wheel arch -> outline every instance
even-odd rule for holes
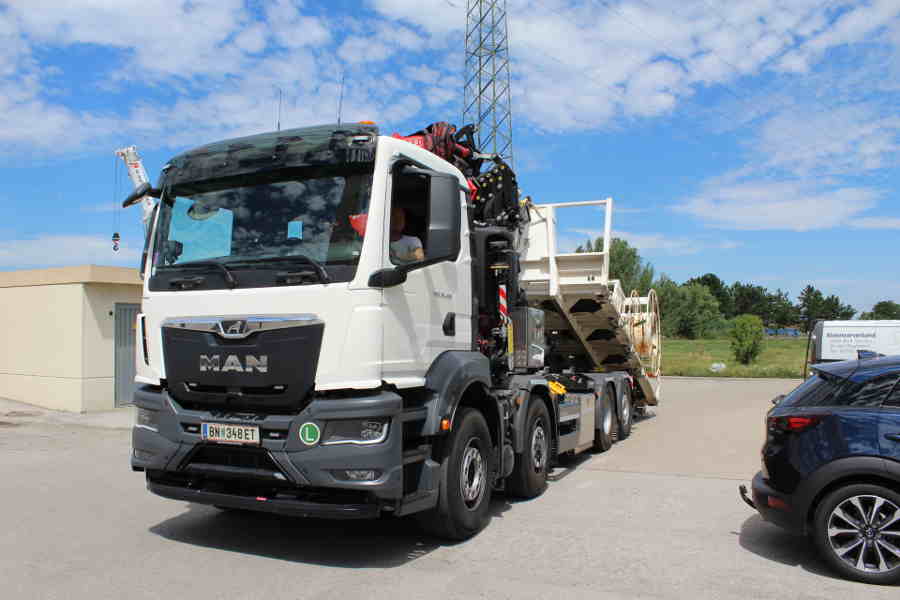
[[[886,469],[883,460],[877,457],[852,457],[832,463],[813,475],[809,480],[818,484],[808,496],[809,500],[806,505],[804,516],[804,526],[808,532],[815,517],[815,513],[824,498],[837,489],[851,485],[860,484],[881,485],[900,494],[900,478]]]
[[[452,412],[451,418],[451,429],[455,425],[457,412],[460,407],[468,407],[477,409],[481,412],[488,424],[492,442],[495,447],[502,447],[502,419],[499,406],[481,381],[474,381],[469,384],[462,394]]]
[[[478,352],[462,351],[446,351],[437,357],[430,367],[425,378],[425,388],[429,395],[425,405],[427,409],[426,421],[423,430],[423,435],[437,435],[443,433],[441,423],[444,418],[451,419],[451,424],[461,400],[467,395],[475,394],[474,389],[478,390],[488,397],[491,384],[489,365],[487,357]]]
[[[546,405],[550,419],[551,441],[551,448],[558,448],[558,419],[557,410],[550,398],[550,391],[545,383],[533,385],[524,395],[524,399],[516,412],[513,423],[513,448],[516,453],[521,453],[524,449],[525,430],[527,425],[526,421],[531,402],[541,401]]]

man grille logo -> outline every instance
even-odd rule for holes
[[[246,333],[246,321],[240,320],[228,321],[226,320],[221,322],[221,327],[225,334],[230,335],[240,335]]]
[[[234,372],[251,373],[255,370],[260,373],[268,373],[268,359],[267,355],[254,356],[252,355],[245,355],[243,365],[239,356],[233,355],[227,355],[223,362],[220,355],[217,354],[213,355],[200,355],[199,366],[201,372]]]

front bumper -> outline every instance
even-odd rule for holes
[[[794,499],[791,495],[780,493],[769,485],[764,477],[762,472],[758,472],[753,478],[751,489],[752,498],[747,498],[745,485],[739,488],[743,501],[759,512],[763,519],[796,534],[805,534],[805,516],[803,512],[796,510]]]
[[[167,485],[148,481],[148,489],[155,494],[166,498],[216,506],[276,513],[302,517],[344,519],[365,519],[378,517],[380,513],[379,506],[375,503],[366,503],[346,504],[313,502],[294,499],[255,497],[204,490],[194,490],[183,486]]]
[[[164,390],[141,388],[135,394],[134,402],[138,407],[158,411],[155,428],[134,426],[131,468],[147,473],[148,490],[161,496],[205,504],[325,518],[371,518],[385,511],[403,514],[432,507],[437,499],[438,466],[422,448],[404,451],[404,429],[414,431],[417,422],[425,422],[425,409],[404,410],[401,396],[390,392],[347,398],[317,398],[297,415],[271,415],[184,409]],[[323,433],[329,420],[379,418],[390,420],[387,438],[379,444],[305,445],[299,433],[303,423],[315,423]],[[234,452],[251,454],[257,464],[251,465],[222,461],[218,464],[199,464],[196,457],[234,448],[202,441],[199,426],[205,422],[259,426],[261,445],[251,449],[239,448]],[[347,470],[375,470],[378,476],[371,481],[351,481],[343,474]]]

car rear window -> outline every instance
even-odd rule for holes
[[[808,379],[785,398],[779,405],[800,407],[815,406],[850,407],[877,407],[881,406],[887,395],[894,387],[900,375],[896,374],[888,374],[861,380],[844,379],[830,374],[820,372]]]
[[[778,406],[828,406],[846,380],[827,375],[816,373],[791,392],[780,402]]]
[[[900,407],[900,383],[895,383],[893,389],[888,397],[884,401],[884,406]]]

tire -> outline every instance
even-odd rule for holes
[[[617,436],[619,442],[629,437],[632,429],[633,417],[633,408],[630,390],[627,383],[623,387],[621,397],[618,399],[617,408],[618,423]]]
[[[540,397],[534,396],[529,404],[526,422],[524,452],[515,455],[515,463],[513,471],[507,481],[507,490],[511,495],[523,498],[534,498],[543,493],[547,486],[547,477],[550,459],[550,452],[552,437],[552,432],[547,407]]]
[[[613,445],[613,432],[617,430],[618,426],[617,420],[613,403],[613,399],[615,395],[614,388],[608,385],[598,397],[596,406],[599,413],[600,428],[595,429],[595,435],[593,445],[594,452],[605,452]]]
[[[464,540],[478,533],[488,523],[493,474],[493,448],[487,422],[479,411],[466,407],[460,407],[457,412],[453,427],[446,439],[441,453],[440,484],[438,504],[434,509],[421,513],[416,517],[421,527],[431,534],[450,540]]]
[[[878,485],[854,484],[836,490],[824,498],[817,508],[814,518],[812,536],[817,550],[831,568],[845,577],[872,584],[888,584],[900,582],[900,494],[890,489]],[[878,512],[873,515],[871,510],[879,505]]]

